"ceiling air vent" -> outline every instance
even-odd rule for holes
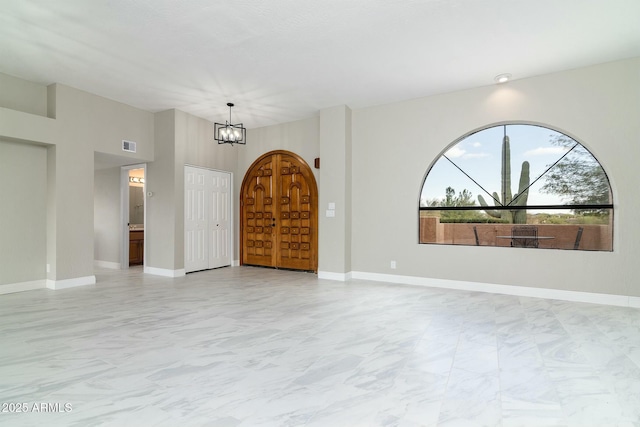
[[[127,152],[136,153],[136,142],[124,140],[122,140],[122,150]]]

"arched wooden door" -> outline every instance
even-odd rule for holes
[[[244,178],[240,194],[241,224],[241,259],[243,264],[312,271],[317,271],[318,236],[318,202],[316,181],[308,164],[296,154],[286,151],[279,150],[267,153],[256,160],[249,169]]]

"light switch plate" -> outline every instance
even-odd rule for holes
[[[335,217],[335,210],[326,210],[326,217]]]
[[[328,209],[331,210],[335,210],[336,207],[335,202],[329,202],[328,205]]]

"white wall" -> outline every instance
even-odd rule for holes
[[[154,158],[153,127],[154,119],[153,114],[79,90],[58,84],[50,88],[50,92],[55,92],[55,117],[57,129],[55,170],[48,173],[56,182],[56,193],[55,204],[49,210],[49,215],[55,216],[55,260],[50,280],[81,279],[90,283],[93,276],[94,254],[94,151],[128,157],[131,163],[143,163]],[[137,141],[137,153],[126,153],[121,150],[122,139]]]
[[[148,164],[147,177],[147,191],[153,192],[154,196],[147,199],[147,225],[145,225],[145,244],[147,244],[147,259],[145,263],[147,267],[164,270],[168,274],[179,274],[184,267],[184,168],[186,164],[236,173],[237,147],[221,146],[213,140],[213,123],[178,110],[169,110],[155,114],[155,161]]]
[[[47,151],[46,147],[28,144],[22,144],[0,140],[0,288],[4,285],[40,280],[44,280],[46,275],[46,206],[47,192],[46,173]]]
[[[640,276],[634,266],[640,234],[637,164],[640,152],[640,59],[633,59],[486,87],[353,111],[353,271],[423,277],[636,296],[640,295]],[[467,247],[418,244],[418,204],[421,185],[428,167],[450,143],[470,131],[505,121],[518,121],[542,124],[559,130],[573,137],[591,150],[608,173],[614,193],[615,215],[614,252],[599,252],[548,250],[512,250],[508,248]],[[390,260],[397,260],[397,270],[390,270]]]
[[[176,241],[175,230],[176,217],[175,172],[175,110],[169,110],[155,114],[155,127],[154,131],[155,141],[155,161],[148,164],[145,182],[147,192],[152,192],[153,196],[147,198],[147,214],[145,226],[145,266],[172,271],[181,268],[175,257],[175,245]]]
[[[94,180],[94,259],[100,262],[120,265],[120,258],[122,233],[120,233],[121,210],[120,205],[120,167],[97,170],[95,171]]]
[[[234,172],[237,166],[238,158],[238,152],[245,147],[232,146],[225,144],[221,145],[216,142],[213,134],[214,124],[207,120],[180,111],[176,111],[177,126],[176,131],[176,139],[179,145],[182,158],[181,163],[182,167],[186,164],[203,167],[211,169]],[[184,177],[184,170],[182,169],[181,176]]]
[[[320,277],[333,277],[325,272],[338,273],[337,278],[341,278],[352,270],[351,259],[351,232],[352,210],[351,197],[352,165],[351,110],[345,105],[324,109],[320,113],[320,146],[321,160],[320,177],[323,184],[319,199],[319,264],[318,268]],[[331,203],[335,208],[333,217],[327,217],[325,213]]]
[[[46,240],[46,263],[51,267],[46,277],[48,286],[55,288],[93,283],[94,243],[94,152],[98,151],[110,154],[124,155],[120,148],[122,139],[138,141],[138,153],[128,155],[131,163],[141,163],[153,160],[153,114],[85,92],[59,84],[50,85],[46,89],[46,103],[42,101],[42,90],[27,82],[20,85],[27,97],[34,93],[41,94],[33,97],[33,105],[26,108],[18,107],[14,102],[19,93],[15,93],[10,97],[0,97],[0,138],[24,145],[40,144],[46,147],[46,161],[38,170],[46,175],[46,229],[39,234]],[[14,225],[17,229],[31,227],[28,217],[20,217]],[[15,194],[2,201],[9,206],[19,206],[19,197]],[[41,270],[35,269],[23,280],[32,281],[41,279]],[[15,275],[17,267],[9,266],[8,274]],[[5,82],[15,79],[0,75],[0,81]],[[41,112],[45,104],[47,117],[32,112]],[[13,154],[5,159],[10,162],[17,156]],[[25,249],[20,255],[27,256],[29,251]],[[33,111],[27,113],[16,108]],[[0,188],[8,184],[0,182]]]
[[[41,116],[47,116],[47,90],[46,86],[23,80],[15,77],[0,73],[0,106],[18,111]]]
[[[313,171],[319,187],[319,171],[313,167],[315,158],[319,157],[320,153],[319,144],[319,116],[283,124],[247,130],[247,146],[234,146],[233,148],[238,151],[238,175],[236,179],[236,189],[239,196],[239,188],[246,172],[253,162],[262,155],[273,150],[286,150],[297,154],[305,160]]]

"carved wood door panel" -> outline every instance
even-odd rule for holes
[[[247,264],[274,267],[276,266],[276,260],[274,227],[276,222],[276,215],[274,201],[274,180],[275,164],[271,157],[257,159],[245,176],[242,188],[241,198],[242,222],[242,236],[243,264]]]
[[[317,187],[312,171],[303,159],[292,153],[284,151],[274,151],[261,156],[249,169],[244,179],[241,191],[241,247],[243,264],[313,271],[317,271]]]

